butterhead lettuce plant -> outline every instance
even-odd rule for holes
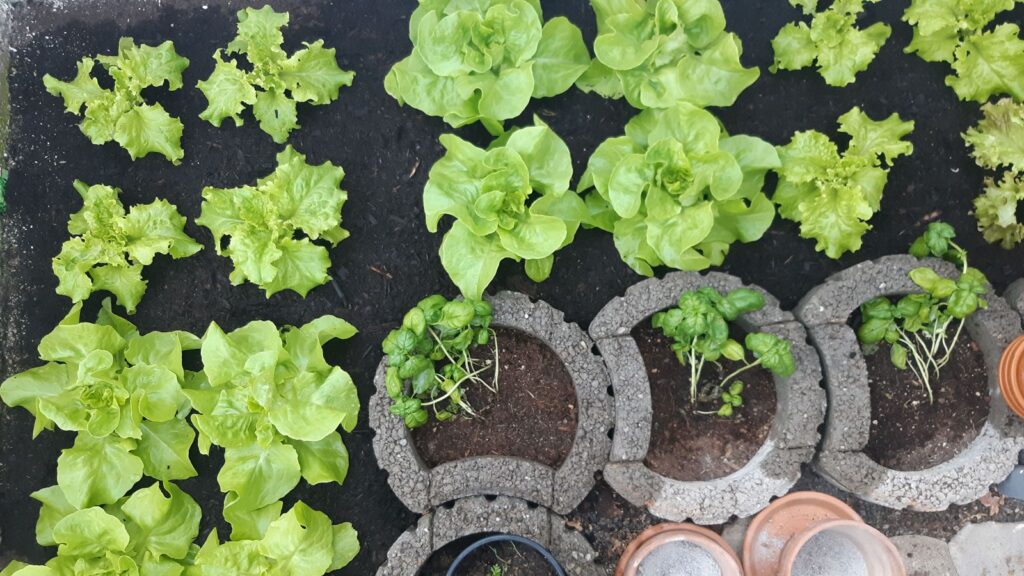
[[[712,114],[691,104],[679,103],[670,108],[645,110],[628,122],[624,136],[611,138],[600,144],[591,157],[580,183],[580,191],[591,190],[586,199],[590,212],[587,224],[611,232],[622,260],[639,274],[651,276],[655,267],[665,265],[682,270],[699,270],[722,264],[733,241],[751,242],[760,238],[770,226],[775,214],[774,207],[762,191],[765,173],[779,167],[779,157],[773,146],[757,138],[743,135],[729,136]]]
[[[413,46],[412,53],[393,67],[385,78],[385,90],[401,104],[407,104],[429,115],[441,117],[454,128],[480,121],[493,135],[502,133],[504,121],[519,116],[532,98],[550,97],[566,92],[587,68],[590,58],[580,30],[564,17],[556,17],[544,23],[540,0],[484,0],[469,2],[458,0],[421,0],[410,18],[409,33]]]
[[[591,0],[597,20],[598,35],[594,43],[595,60],[577,83],[582,90],[595,92],[609,98],[625,98],[635,108],[667,108],[682,100],[700,107],[732,105],[740,94],[760,77],[758,68],[745,68],[741,63],[742,47],[740,40],[735,34],[727,32],[725,15],[718,0]]]
[[[171,116],[160,103],[148,104],[141,94],[145,88],[166,85],[172,91],[182,87],[182,72],[189,66],[189,60],[176,54],[173,42],[167,41],[158,46],[138,45],[130,38],[120,38],[117,55],[101,55],[83,58],[78,64],[76,77],[68,82],[61,81],[48,74],[42,78],[47,91],[53,95],[62,97],[68,112],[84,116],[79,128],[95,145],[115,141],[128,151],[133,160],[154,153],[162,155],[175,164],[179,164],[184,155],[181,145],[183,126],[180,120]],[[108,89],[100,86],[93,72],[97,62],[113,80],[113,87]]]
[[[450,134],[442,135],[440,140],[447,153],[431,167],[423,197],[427,229],[435,233],[443,216],[452,216],[455,220],[441,243],[440,254],[443,267],[466,298],[478,301],[503,260],[526,261],[526,272],[536,283],[545,280],[551,272],[555,252],[570,243],[587,212],[583,202],[569,187],[573,169],[569,149],[559,136],[537,118],[534,126],[515,130],[498,139],[486,150]]]

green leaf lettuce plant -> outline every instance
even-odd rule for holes
[[[1015,8],[1016,0],[912,0],[902,19],[913,26],[914,34],[912,42],[904,49],[908,53],[915,53],[928,62],[945,62],[951,65],[954,73],[946,77],[945,83],[954,89],[961,100],[983,102],[995,95],[1008,95],[1019,101],[1024,99],[1024,40],[1020,36],[1019,24],[1006,22],[987,29],[997,15]]]
[[[732,105],[740,94],[758,79],[760,71],[756,68],[746,68],[741,64],[742,44],[735,34],[727,32],[725,15],[718,0],[591,0],[597,20],[598,35],[594,43],[595,60],[576,84],[584,91],[592,91],[608,98],[625,98],[635,108],[669,108],[682,100],[700,107]]]
[[[789,0],[794,7],[800,7],[806,16],[812,16],[811,25],[801,22],[787,23],[772,41],[774,63],[770,69],[773,73],[779,70],[797,70],[809,67],[817,63],[818,72],[829,86],[842,87],[854,82],[857,74],[867,69],[891,34],[891,27],[884,23],[879,22],[862,29],[857,27],[857,20],[864,11],[866,2],[876,3],[880,0],[836,0],[827,8],[818,12],[818,0]]]
[[[306,164],[306,157],[289,146],[277,156],[278,166],[272,174],[258,180],[256,184],[226,189],[211,187],[204,188],[201,216],[195,222],[211,231],[217,252],[230,258],[235,266],[229,278],[233,286],[249,281],[262,287],[268,297],[287,288],[304,296],[313,288],[329,281],[330,256],[327,249],[313,241],[323,239],[333,247],[350,235],[341,227],[342,209],[348,194],[339,186],[345,174],[343,169],[328,162],[318,166]],[[229,238],[226,248],[221,244],[225,236]]]
[[[586,224],[610,232],[623,261],[639,274],[651,276],[654,268],[663,265],[682,270],[699,270],[722,264],[733,241],[753,242],[763,235],[774,219],[775,209],[762,190],[766,172],[780,167],[778,154],[772,145],[757,138],[743,135],[729,136],[711,113],[686,103],[678,103],[670,108],[645,110],[629,121],[624,135],[606,140],[593,152],[579,186],[581,192],[591,190],[586,199],[590,214]]]
[[[968,265],[966,251],[954,242],[955,230],[946,223],[936,222],[929,225],[925,233],[913,242],[909,252],[917,258],[932,257],[948,260],[961,268],[957,278],[944,278],[927,265],[910,271],[910,280],[923,291],[904,296],[895,301],[884,296],[865,302],[860,308],[862,319],[857,331],[858,338],[867,354],[874,353],[882,342],[890,344],[890,359],[894,366],[902,370],[910,369],[926,392],[930,403],[934,400],[933,381],[950,360],[961,335],[966,319],[978,310],[988,307],[984,297],[988,289],[988,281],[983,273]]]
[[[454,217],[454,222],[441,243],[440,254],[443,267],[465,297],[472,300],[479,300],[488,284],[492,281],[502,260],[525,261],[526,272],[536,283],[545,280],[551,272],[555,252],[571,243],[582,220],[586,218],[586,207],[578,195],[569,189],[572,172],[571,153],[560,137],[539,119],[535,119],[535,125],[511,131],[495,141],[485,150],[451,134],[442,135],[440,140],[447,153],[432,166],[423,195],[426,224],[429,231],[436,232],[440,220],[446,215]]]
[[[189,66],[189,60],[176,54],[173,42],[167,41],[158,46],[138,45],[130,38],[120,38],[117,55],[101,55],[83,58],[78,64],[76,77],[69,82],[61,81],[48,74],[42,79],[49,94],[63,98],[67,112],[84,116],[80,128],[93,144],[103,144],[114,140],[128,152],[133,160],[154,153],[160,154],[175,164],[179,164],[184,155],[181,145],[183,126],[180,120],[171,116],[160,103],[148,104],[142,94],[145,88],[166,85],[172,91],[182,87],[182,72]],[[104,68],[114,82],[111,89],[101,88],[93,71],[97,63]]]
[[[430,411],[438,421],[448,421],[460,413],[475,414],[465,398],[466,386],[478,384],[496,393],[499,373],[497,337],[490,327],[493,309],[487,301],[449,300],[440,295],[433,295],[422,300],[404,316],[402,326],[390,332],[381,345],[387,359],[386,388],[392,403],[390,410],[411,429],[427,424]],[[493,356],[481,361],[470,354],[474,346],[485,346],[493,341]]]
[[[895,113],[884,120],[875,121],[856,107],[839,117],[839,131],[850,136],[849,146],[842,154],[826,134],[813,130],[796,132],[788,144],[778,148],[781,166],[778,170],[779,182],[773,197],[782,217],[800,223],[800,236],[816,240],[816,250],[823,251],[830,258],[836,259],[846,252],[855,252],[861,247],[863,235],[872,227],[867,223],[880,208],[884,189],[894,158],[913,153],[913,144],[902,139],[913,131],[915,121],[904,121]]]
[[[778,376],[787,377],[795,371],[795,362],[790,350],[790,342],[768,333],[754,332],[747,334],[743,344],[731,338],[729,324],[743,314],[760,310],[764,305],[763,295],[753,290],[742,287],[723,295],[711,286],[681,293],[676,307],[653,314],[651,321],[653,327],[662,331],[664,335],[673,340],[672,349],[681,365],[689,368],[689,387],[691,403],[720,401],[721,405],[715,414],[724,417],[732,416],[736,408],[742,406],[743,381],[735,379],[741,374],[758,366],[762,366]],[[719,381],[712,381],[700,386],[706,362],[716,363],[723,358],[743,364]],[[754,359],[748,360],[747,351],[752,353]]]
[[[978,165],[989,170],[1005,169],[1000,180],[990,177],[986,177],[984,192],[974,200],[974,213],[978,222],[978,227],[987,242],[1000,244],[1005,248],[1011,248],[1024,241],[1024,223],[1019,222],[1017,215],[1018,206],[1024,199],[1024,104],[1014,102],[1007,97],[997,102],[982,105],[983,119],[963,135],[965,141],[971,148]]]
[[[191,256],[203,248],[184,232],[185,219],[174,206],[162,199],[143,205],[136,205],[126,210],[121,202],[119,189],[104,185],[89,185],[76,180],[73,186],[83,199],[83,207],[69,218],[68,229],[73,236],[62,244],[61,252],[52,260],[52,268],[59,281],[56,293],[69,297],[75,303],[83,302],[95,291],[105,290],[115,295],[119,304],[132,315],[145,293],[147,284],[142,275],[143,270],[159,254],[167,254],[176,259]]]
[[[276,143],[284,144],[292,130],[298,128],[297,104],[325,105],[337,99],[341,88],[352,84],[355,74],[341,69],[336,60],[334,48],[325,48],[322,40],[318,40],[289,55],[281,48],[284,41],[282,30],[289,22],[289,14],[276,12],[268,4],[259,9],[246,8],[238,12],[237,34],[224,51],[214,52],[215,67],[208,79],[198,82],[198,88],[206,97],[207,107],[199,116],[219,128],[225,118],[233,119],[237,127],[243,124],[241,113],[249,106],[263,131],[272,136]],[[239,66],[235,59],[224,60],[225,51],[228,55],[244,56],[251,68]]]
[[[420,0],[410,19],[409,35],[414,48],[409,56],[394,65],[385,78],[384,89],[402,105],[407,104],[431,116],[438,116],[455,128],[480,121],[493,135],[503,133],[503,121],[520,116],[532,98],[551,97],[567,91],[590,64],[590,57],[579,29],[564,17],[556,17],[544,23],[540,0],[482,0],[478,2],[464,2],[460,0]]]

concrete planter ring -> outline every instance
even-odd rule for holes
[[[717,272],[705,274],[676,272],[659,279],[647,279],[627,289],[626,294],[609,302],[595,318],[589,331],[608,367],[614,392],[615,424],[611,454],[603,477],[618,493],[635,505],[645,507],[656,516],[676,522],[690,520],[699,524],[719,524],[735,516],[749,517],[767,506],[771,498],[786,493],[800,477],[800,465],[812,459],[819,436],[817,429],[825,417],[825,394],[820,385],[821,369],[817,353],[807,341],[806,332],[790,313],[782,311],[776,299],[757,286],[746,286],[763,293],[766,305],[759,311],[741,316],[737,321],[742,330],[769,332],[790,341],[798,370],[788,378],[774,378],[778,405],[768,438],[749,462],[739,470],[725,477],[699,481],[680,481],[655,472],[644,463],[650,445],[653,415],[651,388],[643,357],[630,331],[655,313],[675,305],[682,292],[707,286],[726,292],[745,286],[741,279]]]
[[[805,296],[794,312],[806,325],[822,359],[830,406],[821,450],[814,465],[831,483],[868,501],[893,508],[940,512],[952,504],[964,505],[988,493],[989,486],[1003,480],[1013,469],[1018,451],[1024,447],[1024,424],[1007,407],[999,388],[999,362],[1005,348],[1021,331],[1021,319],[1004,300],[990,291],[986,298],[990,306],[969,317],[964,327],[981,349],[988,374],[988,388],[991,400],[987,420],[976,438],[961,452],[946,462],[924,470],[901,471],[882,466],[863,452],[869,441],[872,412],[867,364],[854,331],[846,322],[862,303],[879,296],[900,296],[919,291],[907,275],[913,269],[927,264],[942,276],[953,277],[957,272],[951,264],[933,259],[922,261],[908,255],[897,255],[863,263],[833,275]]]
[[[370,399],[369,422],[375,433],[373,444],[378,463],[388,474],[389,485],[402,502],[413,512],[424,513],[441,504],[469,496],[513,496],[549,508],[559,513],[567,513],[583,500],[595,483],[595,474],[606,464],[610,443],[608,433],[612,425],[612,411],[608,375],[602,362],[592,351],[593,343],[577,325],[565,322],[562,313],[543,302],[532,302],[523,294],[502,292],[488,299],[493,307],[493,326],[517,330],[537,338],[549,347],[562,361],[574,384],[578,409],[578,420],[572,447],[562,464],[556,469],[538,462],[521,458],[498,456],[470,457],[428,468],[418,453],[410,433],[400,418],[390,413],[385,380],[385,359],[380,363],[375,377],[376,393]]]

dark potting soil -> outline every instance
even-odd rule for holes
[[[215,128],[197,118],[206,103],[194,85],[212,72],[212,54],[234,36],[236,9],[264,2],[191,0],[86,0],[58,3],[33,0],[15,3],[10,75],[11,131],[5,167],[12,169],[6,193],[8,211],[0,220],[0,379],[38,364],[35,347],[69,309],[69,300],[54,293],[56,282],[49,263],[67,237],[67,217],[81,206],[72,180],[119,186],[126,204],[148,202],[158,196],[175,203],[190,220],[185,231],[209,245],[209,232],[195,226],[204,185],[227,187],[252,182],[272,171],[277,147],[246,111],[244,126]],[[271,0],[274,8],[292,13],[285,35],[288,51],[319,38],[335,49],[342,67],[357,71],[354,86],[342,89],[339,101],[327,106],[298,106],[300,127],[288,140],[313,163],[332,161],[346,169],[344,225],[353,235],[331,251],[333,281],[302,298],[290,292],[267,298],[253,285],[231,287],[227,279],[231,264],[208,249],[180,262],[159,257],[144,273],[150,284],[134,320],[143,331],[182,329],[200,333],[214,320],[228,330],[258,318],[298,325],[326,313],[340,314],[362,330],[353,340],[328,346],[327,359],[351,372],[365,404],[373,390],[372,377],[381,356],[380,341],[421,298],[434,292],[455,295],[436,254],[442,236],[426,231],[420,196],[430,167],[443,154],[437,136],[453,131],[483,146],[488,140],[479,126],[454,130],[438,119],[398,105],[383,91],[382,80],[390,65],[409,54],[408,18],[416,3],[411,0]],[[855,105],[877,119],[895,112],[916,122],[914,155],[897,160],[861,251],[833,261],[814,251],[814,242],[799,237],[797,224],[779,219],[757,243],[733,246],[722,270],[763,286],[789,308],[830,274],[864,260],[902,252],[929,222],[942,218],[955,226],[973,261],[1000,290],[1020,275],[1020,249],[1009,251],[984,243],[969,212],[985,175],[971,160],[960,135],[982,116],[976,103],[960,102],[944,82],[949,67],[902,53],[913,32],[901,19],[907,0],[867,5],[864,22],[889,22],[894,32],[870,67],[845,89],[828,88],[814,70],[770,74],[772,37],[800,12],[768,2],[722,0],[730,28],[744,40],[744,64],[761,67],[762,77],[729,108],[714,110],[731,133],[751,134],[784,145],[796,130],[817,129],[845,143],[835,119]],[[179,92],[154,91],[154,96],[173,115],[183,119],[185,160],[177,167],[154,155],[134,162],[117,144],[94,146],[78,131],[79,118],[64,113],[61,102],[41,88],[44,73],[71,79],[82,56],[114,52],[122,34],[151,45],[170,38],[191,62]],[[343,435],[352,460],[345,486],[301,484],[285,501],[301,499],[338,522],[351,521],[360,533],[362,552],[339,574],[364,576],[375,573],[396,537],[416,520],[393,495],[375,459],[364,411],[354,433]],[[0,567],[13,558],[42,563],[55,552],[35,544],[34,526],[39,506],[28,494],[55,481],[55,460],[72,438],[50,431],[31,441],[32,419],[26,411],[0,408]],[[564,311],[567,320],[586,326],[607,301],[641,279],[622,263],[608,234],[587,229],[557,255],[551,279],[538,285],[528,280],[518,264],[505,262],[491,290],[518,290]],[[564,138],[572,153],[577,178],[598,143],[618,134],[635,111],[628,104],[574,91],[534,103],[514,125],[527,123],[537,113]],[[573,515],[604,562],[613,562],[636,527],[657,521],[613,495],[602,482]],[[940,513],[897,512],[857,501],[857,511],[888,534],[922,534],[945,538],[967,521],[1024,519],[1024,507],[1006,502],[996,514],[978,503]],[[216,450],[212,456],[191,455],[200,477],[180,483],[203,507],[202,539],[214,525],[226,536],[216,475],[222,462]],[[543,0],[546,17],[568,16],[591,43],[596,32],[592,10],[585,0]],[[822,490],[849,499],[808,470],[797,488]],[[619,523],[601,517],[599,503],[615,499]],[[1024,21],[1024,5],[998,19]],[[98,308],[99,295],[90,301],[88,311]]]
[[[760,366],[748,370],[736,378],[744,383],[743,403],[730,418],[697,412],[718,411],[721,402],[690,402],[689,367],[681,366],[671,348],[672,340],[645,320],[631,331],[644,360],[651,387],[653,418],[650,444],[645,462],[653,471],[681,481],[706,480],[724,477],[742,468],[762,446],[770,431],[777,406],[775,386],[772,374]],[[719,365],[705,363],[698,390],[709,383],[718,382],[744,364],[724,359]],[[737,333],[732,337],[742,339],[742,334]]]
[[[977,437],[989,413],[988,376],[983,354],[974,339],[964,330],[949,362],[932,383],[934,402],[929,404],[926,390],[912,371],[897,369],[889,359],[889,344],[884,344],[874,353],[866,357],[871,395],[871,423],[869,440],[864,450],[867,455],[884,466],[898,470],[922,470],[945,462],[963,450]]]
[[[498,373],[497,394],[480,385],[469,386],[464,397],[475,412],[475,416],[461,415],[447,422],[440,422],[432,418],[427,424],[412,431],[413,442],[424,461],[430,467],[468,457],[490,455],[512,456],[533,460],[557,469],[571,450],[575,436],[578,408],[573,380],[556,353],[540,340],[523,332],[499,327],[495,329],[500,365]],[[493,358],[493,347],[475,347],[471,353],[473,357],[482,360]],[[493,368],[480,374],[489,383],[493,377]]]
[[[453,576],[553,576],[557,574],[543,556],[536,551],[524,545],[508,542],[503,542],[482,546],[468,555],[460,564]],[[474,542],[489,534],[478,534],[461,538],[451,542],[434,553],[421,568],[417,576],[446,576],[448,570],[459,554]]]

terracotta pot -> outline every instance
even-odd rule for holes
[[[774,501],[753,519],[747,529],[743,550],[743,562],[746,576],[779,576],[783,552],[788,542],[801,533],[821,523],[834,520],[848,520],[858,522],[863,522],[857,513],[843,502],[833,497],[815,492],[794,492]]]
[[[999,383],[1002,394],[1006,403],[1016,414],[1024,419],[1024,336],[1020,336],[1007,346],[1002,355],[999,366]]]
[[[640,565],[653,551],[661,546],[675,542],[685,542],[698,546],[710,555],[717,564],[722,576],[743,576],[743,571],[739,558],[736,553],[721,536],[710,530],[693,524],[663,523],[649,528],[636,537],[626,548],[615,570],[615,576],[636,576]]]
[[[863,560],[864,571],[842,570],[842,554],[836,547],[831,547],[827,553],[838,565],[832,573],[848,574],[852,576],[906,576],[906,571],[899,552],[889,539],[877,530],[861,521],[853,520],[832,520],[819,523],[792,538],[786,545],[781,558],[779,576],[793,576],[800,556],[809,542],[817,536],[829,535],[847,540]],[[812,573],[806,565],[803,570],[797,572],[796,576]],[[820,576],[820,566],[813,574]],[[801,558],[800,562],[807,561]]]

